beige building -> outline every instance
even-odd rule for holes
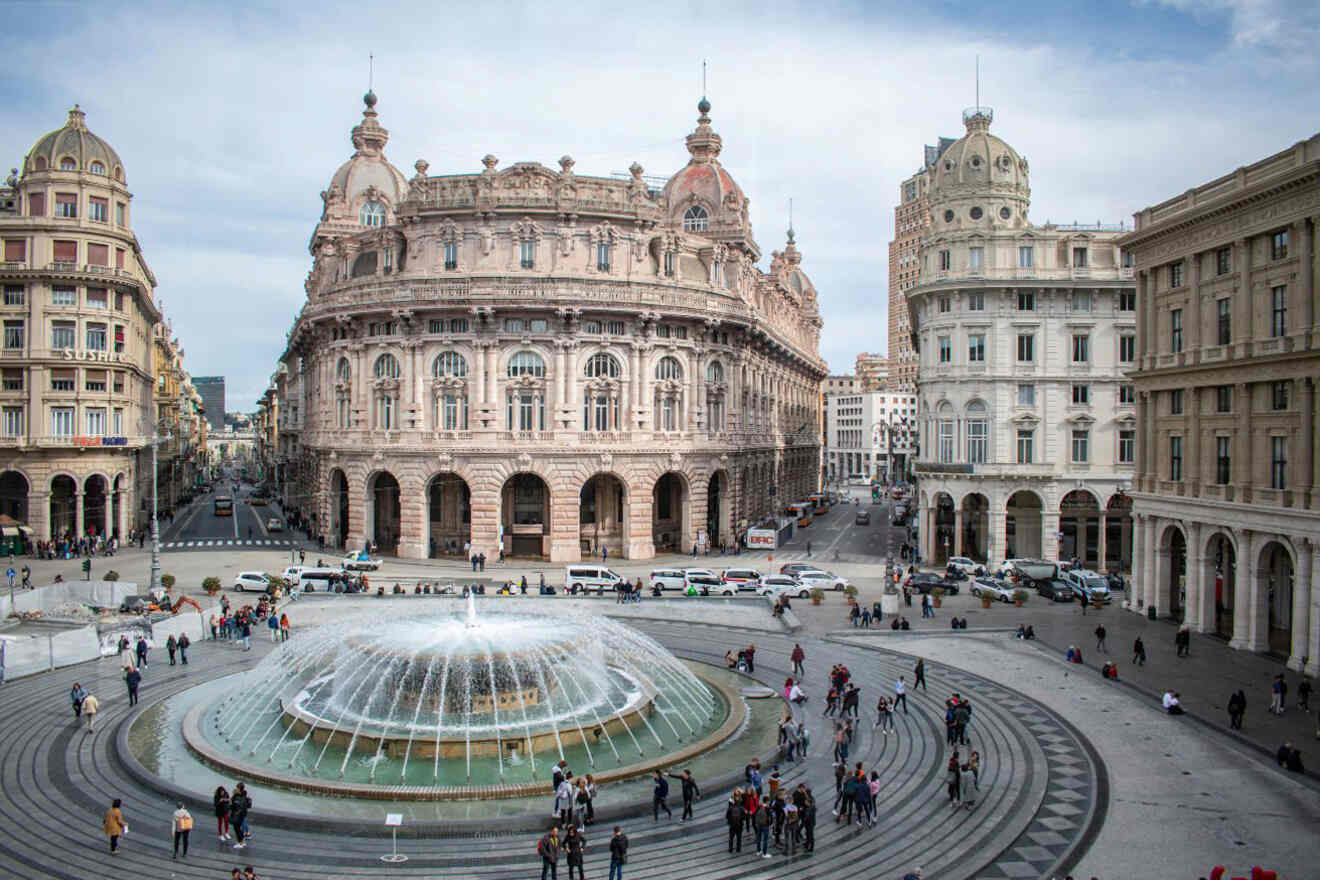
[[[625,179],[578,176],[568,155],[553,169],[528,161],[507,166],[488,154],[480,172],[430,175],[423,160],[408,179],[384,158],[388,137],[368,93],[362,121],[351,133],[355,154],[332,177],[310,247],[315,261],[306,283],[307,297],[262,407],[278,487],[291,507],[307,513],[331,542],[359,548],[366,541],[409,558],[475,551],[572,561],[601,550],[630,558],[735,542],[749,525],[817,488],[819,473],[819,384],[827,370],[818,353],[821,323],[816,295],[791,234],[763,272],[748,216],[748,199],[719,160],[723,146],[702,99],[686,165],[657,189],[634,163]]]
[[[112,147],[88,130],[83,112],[75,106],[63,127],[38,139],[0,195],[0,239],[4,239],[0,278],[3,284],[0,404],[0,510],[31,525],[38,540],[67,535],[126,535],[150,482],[150,468],[140,466],[153,427],[153,330],[161,316],[153,300],[155,281],[132,229],[132,199],[122,162]]]
[[[855,360],[855,374],[863,389],[869,391],[875,391],[887,386],[890,369],[888,358],[883,354],[864,352],[858,354]]]
[[[1081,560],[1087,567],[1103,571],[1131,565],[1130,497],[1136,430],[1133,391],[1125,376],[1135,357],[1136,305],[1131,269],[1123,265],[1118,242],[1119,228],[1031,224],[1029,165],[1010,145],[990,132],[992,111],[979,107],[963,111],[967,134],[944,150],[933,170],[930,191],[931,225],[921,240],[919,284],[907,295],[920,356],[918,382],[920,535],[922,556],[935,563],[953,555],[992,560],[1024,556]]]
[[[1320,667],[1320,594],[1314,590],[1320,502],[1314,487],[1317,465],[1315,384],[1320,368],[1320,337],[1316,332],[1316,225],[1320,215],[1320,134],[1135,214],[1135,232],[1120,240],[1138,268],[1139,360],[1134,371],[1141,435],[1133,496],[1138,525],[1137,578],[1129,606],[1184,620],[1194,631],[1220,633],[1236,648],[1287,655],[1289,666],[1314,675]]]

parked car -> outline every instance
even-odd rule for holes
[[[270,584],[265,572],[251,571],[237,573],[235,577],[233,589],[238,592],[252,591],[259,592],[265,592]]]
[[[865,526],[870,524],[871,519],[869,510],[860,510],[856,513],[855,520],[855,524]]]
[[[958,583],[937,575],[919,572],[909,576],[905,583],[911,590],[924,594],[936,588],[942,589],[947,595],[956,595],[960,592]]]
[[[779,574],[794,577],[799,573],[803,571],[814,570],[814,566],[803,563],[790,563],[780,567]]]
[[[281,573],[281,576],[287,585],[292,586],[297,584],[300,579],[301,573],[307,567],[303,566],[298,565],[286,567]]]
[[[1012,563],[1009,567],[1009,578],[1013,583],[1026,589],[1032,589],[1040,582],[1060,578],[1059,567],[1056,563],[1047,560],[1020,558],[1009,560],[1005,564]]]
[[[733,585],[736,590],[744,590],[753,591],[760,582],[762,577],[761,573],[756,569],[727,569],[722,572],[721,579],[723,583]]]
[[[1112,570],[1107,575],[1107,581],[1111,592],[1116,591],[1122,591],[1126,589],[1126,582],[1120,571]]]
[[[569,593],[584,592],[590,590],[614,592],[620,583],[626,583],[627,579],[602,565],[580,564],[566,567],[564,584]]]
[[[1070,602],[1074,600],[1075,596],[1070,585],[1062,579],[1041,580],[1036,583],[1037,592],[1040,596],[1055,602]]]
[[[285,529],[282,520],[277,517],[272,517],[267,520],[266,527],[267,531],[272,532],[281,532]]]
[[[970,588],[971,595],[978,598],[988,597],[996,601],[1008,602],[1013,600],[1013,588],[1004,582],[987,577],[978,577],[973,579]]]
[[[657,569],[649,572],[649,582],[652,589],[669,590],[682,590],[685,585],[685,572],[681,569]]]
[[[249,497],[249,503],[255,506],[264,506],[269,504],[270,500],[267,496],[255,494]]]
[[[957,556],[950,558],[947,564],[949,568],[955,568],[965,575],[969,576],[984,575],[986,571],[984,566],[967,557]]]
[[[1105,602],[1111,597],[1107,581],[1105,577],[1093,571],[1079,568],[1075,568],[1063,573],[1063,578],[1080,600],[1083,596],[1090,602]]]
[[[733,584],[724,584],[719,577],[708,571],[693,569],[685,572],[684,594],[690,596],[701,596],[718,595],[733,596],[738,590]]]
[[[758,594],[775,597],[786,594],[792,597],[807,599],[810,595],[809,588],[791,576],[785,575],[771,575],[763,578],[757,590]]]
[[[363,552],[349,554],[342,559],[342,567],[347,570],[374,571],[378,569],[382,563],[382,559],[373,559]]]
[[[798,573],[795,578],[808,587],[817,587],[823,590],[843,591],[848,585],[848,581],[830,572],[822,570],[806,570]]]

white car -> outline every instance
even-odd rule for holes
[[[685,586],[685,575],[682,569],[657,569],[649,572],[649,582],[652,589],[658,588],[662,590],[683,590]]]
[[[718,576],[704,571],[690,569],[685,572],[685,579],[684,594],[690,596],[714,596],[718,595],[733,596],[737,591],[735,585],[723,583]]]
[[[286,584],[291,585],[298,583],[302,572],[307,566],[296,565],[287,567],[281,572],[281,576],[284,580]]]
[[[382,560],[378,559],[373,559],[356,554],[350,554],[342,560],[342,567],[346,570],[374,571],[380,568]]]
[[[985,568],[980,564],[967,557],[955,556],[948,559],[947,567],[953,567],[969,577],[985,573]]]
[[[1083,569],[1073,569],[1063,573],[1062,578],[1079,598],[1085,597],[1089,602],[1106,601],[1110,598],[1110,593],[1107,578],[1095,572]]]
[[[683,568],[685,575],[696,575],[712,577],[718,580],[720,577],[717,573],[712,570],[703,568]]]
[[[844,591],[849,584],[846,579],[824,570],[809,570],[796,573],[796,579],[809,588],[817,587],[823,590]]]
[[[988,597],[993,600],[1005,602],[1013,601],[1013,587],[1005,582],[986,577],[977,577],[971,583],[970,592],[972,596],[977,598]]]
[[[762,578],[757,590],[758,595],[775,597],[786,594],[790,596],[805,599],[810,597],[809,588],[795,578],[785,575],[771,575]]]
[[[269,584],[268,578],[264,572],[249,571],[236,574],[233,589],[238,592],[252,591],[265,592]]]
[[[266,527],[267,531],[272,532],[282,532],[284,528],[282,520],[277,517],[272,517],[267,520]]]

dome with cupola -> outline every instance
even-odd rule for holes
[[[748,199],[718,159],[722,149],[722,139],[711,126],[710,103],[704,96],[698,104],[699,115],[697,128],[685,138],[690,157],[689,162],[668,180],[662,192],[662,199],[670,221],[684,231],[744,246],[756,258],[760,253],[752,239],[751,225],[748,216]]]
[[[1000,228],[1021,228],[1029,225],[1028,213],[1030,201],[1029,168],[1027,161],[1006,142],[989,131],[993,116],[992,108],[977,106],[963,112],[966,134],[947,148],[936,162],[930,193],[933,225],[936,231]]]
[[[356,152],[333,175],[328,189],[321,194],[325,207],[321,222],[347,226],[383,226],[393,221],[394,212],[407,191],[408,184],[404,175],[385,158],[384,150],[390,134],[378,121],[376,109],[377,96],[370,90],[364,97],[363,120],[352,129],[351,140]]]
[[[57,171],[79,172],[102,175],[124,183],[123,165],[116,151],[105,141],[87,129],[84,113],[77,104],[68,112],[68,118],[64,126],[41,137],[25,157],[23,171],[24,175],[36,172]]]

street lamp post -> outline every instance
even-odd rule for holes
[[[162,436],[153,431],[152,441],[152,554],[150,572],[150,594],[154,594],[161,584],[160,553],[160,541],[158,517],[158,465],[157,450],[159,443],[170,440],[169,434]]]

